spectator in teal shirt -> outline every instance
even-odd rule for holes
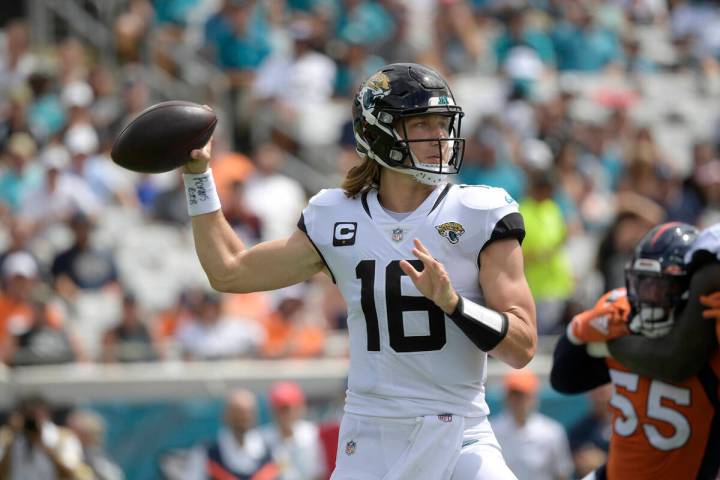
[[[6,150],[9,166],[0,176],[0,203],[4,203],[14,212],[18,211],[23,196],[29,191],[40,185],[44,177],[43,169],[37,161],[33,162],[36,152],[36,144],[30,135],[24,132],[20,132],[12,134],[8,141]]]
[[[556,57],[552,41],[548,35],[544,32],[527,26],[526,19],[526,12],[522,9],[515,9],[508,14],[506,28],[504,32],[496,39],[494,47],[497,63],[500,66],[504,64],[510,51],[513,47],[524,46],[531,48],[536,52],[546,67],[554,67],[556,64]]]
[[[552,33],[552,37],[557,57],[557,65],[559,70],[568,70],[592,72],[599,71],[610,65],[621,61],[622,57],[619,39],[616,33],[596,25],[590,13],[584,8],[569,1],[566,12],[566,19],[558,24]]]
[[[193,9],[197,7],[199,0],[155,0],[153,1],[155,12],[155,21],[160,24],[169,23],[179,25],[187,25],[187,19]]]
[[[255,70],[271,51],[267,21],[262,10],[253,8],[253,2],[247,2],[234,5],[227,18],[231,28],[220,32],[215,39],[217,43],[217,55],[220,66],[226,69]]]
[[[380,44],[392,38],[395,30],[395,20],[381,2],[369,0],[343,0],[336,22],[336,31],[339,38],[346,41],[367,44]]]
[[[335,84],[335,94],[339,96],[349,98],[356,92],[361,82],[388,63],[383,58],[370,52],[366,45],[356,42],[348,42],[344,56],[337,63],[338,69]]]
[[[469,140],[464,159],[464,163],[459,178],[461,183],[476,185],[489,185],[503,188],[514,198],[523,198],[525,190],[525,175],[522,169],[516,165],[509,159],[509,155],[503,151],[503,140],[499,131],[485,123],[479,127],[479,134]]]

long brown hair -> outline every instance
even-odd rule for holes
[[[347,197],[353,198],[374,185],[379,187],[380,179],[380,173],[381,169],[379,164],[365,155],[363,162],[351,168],[347,174],[341,185]]]

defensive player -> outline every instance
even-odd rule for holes
[[[210,147],[192,153],[195,159],[186,166],[185,182],[197,253],[213,288],[227,292],[245,292],[280,288],[306,280],[322,270],[333,279],[347,302],[350,343],[350,368],[345,413],[341,426],[334,480],[357,479],[500,479],[515,478],[505,464],[487,418],[484,385],[488,353],[517,369],[527,364],[534,355],[537,341],[534,304],[524,276],[521,246],[525,228],[516,203],[503,189],[480,186],[451,186],[445,176],[459,172],[465,143],[459,134],[463,113],[442,76],[419,64],[393,64],[382,68],[362,84],[353,104],[354,133],[362,163],[351,170],[340,189],[323,190],[312,198],[299,221],[298,230],[287,238],[265,242],[247,250],[223,218],[208,166]]]
[[[720,354],[712,320],[720,317],[720,312],[711,308],[703,311],[703,304],[712,305],[720,299],[720,292],[705,295],[720,288],[720,235],[711,243],[712,228],[697,238],[697,230],[688,224],[668,223],[655,227],[638,243],[632,260],[626,268],[627,289],[616,289],[602,296],[594,308],[575,317],[556,347],[551,378],[553,388],[564,393],[579,393],[612,381],[614,391],[610,402],[613,429],[607,464],[593,474],[591,478],[604,479],[715,479],[720,469],[720,404],[719,400]],[[683,366],[664,369],[668,352],[677,354],[688,348],[696,350],[674,358]],[[602,357],[602,344],[612,339],[608,344],[613,357]],[[638,350],[649,358],[639,358]],[[638,351],[625,352],[628,346]]]

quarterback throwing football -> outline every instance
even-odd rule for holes
[[[184,176],[197,253],[213,288],[227,292],[246,292],[277,289],[301,282],[322,271],[333,279],[347,303],[350,341],[350,368],[345,413],[341,426],[334,480],[365,479],[444,479],[467,480],[516,478],[506,465],[487,418],[484,383],[488,353],[517,369],[531,361],[537,342],[534,304],[524,276],[521,246],[525,228],[516,203],[503,189],[480,186],[456,186],[446,183],[446,176],[460,171],[465,143],[459,132],[463,115],[444,79],[434,71],[419,64],[393,64],[382,68],[363,83],[353,103],[354,134],[362,163],[351,170],[340,189],[325,189],[312,198],[298,222],[298,230],[287,238],[270,241],[246,249],[223,217],[209,168],[210,148],[195,151]]]

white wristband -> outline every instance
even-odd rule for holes
[[[190,174],[184,173],[183,178],[187,202],[188,212],[189,216],[195,216],[213,212],[221,209],[220,201],[216,189],[211,168],[205,172],[200,174]]]

